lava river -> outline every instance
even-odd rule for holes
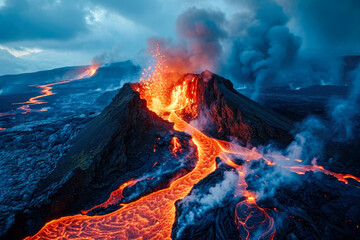
[[[153,72],[149,74],[145,74],[147,78],[142,78],[139,85],[133,85],[134,89],[139,92],[141,97],[147,101],[148,108],[164,119],[174,123],[174,130],[188,132],[197,148],[198,163],[193,170],[184,176],[172,182],[168,188],[157,191],[130,203],[122,204],[122,208],[105,215],[90,216],[81,214],[64,217],[49,222],[36,234],[25,239],[152,239],[171,239],[172,228],[176,213],[175,202],[187,196],[193,186],[216,169],[216,158],[220,157],[229,165],[237,169],[239,177],[235,195],[241,197],[242,201],[238,203],[235,209],[235,217],[234,221],[237,225],[239,230],[239,236],[244,239],[272,239],[276,233],[273,219],[264,210],[257,206],[255,196],[252,192],[248,191],[243,166],[237,164],[229,157],[235,154],[246,161],[264,159],[270,166],[275,164],[271,156],[264,156],[252,150],[234,144],[209,137],[183,119],[181,112],[187,112],[195,116],[196,105],[193,101],[193,94],[196,94],[196,78],[180,83],[167,79],[165,72],[169,72],[163,60],[163,57],[157,54],[157,63]],[[118,194],[112,194],[107,202],[117,202],[113,198],[122,198],[122,189],[134,183],[130,181],[119,187]],[[299,166],[295,169],[287,168],[295,172],[301,172],[318,170],[322,168],[312,169]],[[261,231],[261,236],[251,234]],[[329,170],[326,174],[333,174]],[[108,206],[105,202],[102,206]]]
[[[30,98],[29,100],[25,101],[26,102],[13,103],[13,105],[22,105],[16,109],[19,110],[21,114],[27,114],[31,112],[41,112],[48,111],[45,109],[31,109],[30,106],[33,105],[37,105],[47,103],[46,101],[42,101],[38,99],[57,94],[51,90],[54,88],[52,86],[64,84],[90,77],[94,75],[99,67],[99,66],[95,64],[93,65],[92,65],[77,76],[73,78],[67,79],[57,82],[41,85],[35,85],[42,90],[40,92],[41,94]],[[14,111],[9,112],[1,113],[0,112],[0,117],[17,115]],[[7,129],[5,128],[0,128],[0,131]]]

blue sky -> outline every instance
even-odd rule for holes
[[[305,51],[330,53],[337,55],[360,54],[360,0],[346,0],[342,1],[334,0],[279,0],[275,1],[267,0],[171,0],[135,0],[127,1],[103,0],[0,0],[0,75],[34,71],[65,66],[88,64],[95,56],[107,55],[106,61],[117,61],[130,59],[141,60],[146,48],[146,42],[149,37],[160,37],[166,39],[176,39],[176,19],[185,11],[194,6],[200,9],[209,9],[221,12],[227,23],[224,28],[227,32],[231,26],[230,22],[239,14],[254,11],[259,6],[273,1],[280,6],[289,18],[286,24],[290,32],[302,38],[301,50]]]

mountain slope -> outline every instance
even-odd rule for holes
[[[205,131],[210,133],[214,137],[225,140],[230,140],[229,137],[233,137],[245,144],[258,145],[270,140],[274,140],[283,143],[288,143],[292,138],[289,132],[293,126],[293,122],[267,108],[264,107],[241,94],[234,89],[232,83],[228,80],[212,73],[207,70],[196,77],[198,78],[198,87],[197,100],[199,107],[198,114],[211,122],[205,126]]]

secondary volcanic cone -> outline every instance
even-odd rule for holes
[[[104,215],[91,216],[80,214],[60,218],[49,222],[36,234],[25,239],[167,239],[171,239],[173,225],[176,220],[176,211],[175,202],[186,197],[196,184],[216,170],[217,166],[216,159],[220,159],[238,173],[238,182],[234,194],[242,199],[234,209],[235,217],[232,221],[236,224],[239,232],[238,237],[247,239],[255,237],[261,239],[272,239],[276,234],[274,221],[268,213],[257,205],[255,194],[247,189],[245,178],[244,167],[247,163],[263,159],[267,165],[272,166],[277,164],[272,160],[281,158],[285,162],[290,161],[284,157],[274,156],[264,156],[256,151],[221,139],[225,139],[227,134],[235,135],[240,141],[250,144],[254,143],[253,138],[260,142],[273,138],[290,138],[287,132],[290,124],[283,119],[278,119],[274,113],[264,111],[261,107],[254,103],[249,104],[249,100],[232,90],[227,90],[233,101],[226,105],[226,96],[220,96],[218,100],[219,106],[207,101],[204,96],[211,90],[218,91],[230,88],[229,81],[221,79],[215,80],[208,71],[200,75],[189,74],[181,77],[171,71],[171,67],[166,65],[165,57],[156,52],[157,63],[151,73],[145,73],[139,84],[133,84],[132,88],[140,94],[140,98],[146,101],[147,108],[165,121],[172,123],[175,131],[188,133],[197,149],[197,164],[191,171],[175,180],[167,187],[141,197],[136,200],[121,204],[121,208]],[[107,207],[110,203],[115,203],[123,199],[123,193],[130,185],[137,183],[127,181],[116,190],[118,194],[111,194],[109,200],[98,206]],[[218,125],[216,131],[204,127],[200,130],[197,124],[191,124],[193,120],[198,119],[208,113],[210,122]],[[293,164],[286,169],[296,172],[314,171],[314,169]],[[332,175],[343,181],[348,175],[340,176],[317,166],[316,170]],[[170,145],[174,155],[181,144],[178,140],[170,140]],[[245,115],[244,113],[255,109],[260,116],[267,116],[267,120],[261,120],[253,114]],[[236,102],[241,100],[248,107],[243,111],[236,110]],[[240,164],[234,160],[233,155],[244,161]],[[235,130],[225,129],[233,124]],[[203,113],[206,108],[210,109],[207,113]],[[227,115],[230,119],[221,119]],[[282,129],[281,124],[287,125]],[[214,134],[217,138],[210,137]]]

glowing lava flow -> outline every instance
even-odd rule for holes
[[[312,165],[305,165],[285,166],[281,166],[288,169],[290,169],[289,170],[301,175],[302,175],[309,171],[317,172],[318,171],[325,173],[323,174],[334,176],[339,181],[341,181],[345,183],[346,184],[348,184],[348,179],[352,179],[358,182],[360,182],[360,178],[349,174],[345,174],[333,172],[325,169],[324,167],[314,164]]]
[[[241,239],[273,239],[275,235],[275,230],[274,221],[266,212],[266,211],[257,206],[255,199],[253,197],[249,197],[236,205],[235,210],[235,223],[237,224]]]
[[[178,151],[181,151],[181,145],[178,138],[177,137],[173,137],[170,142],[172,146],[172,152],[176,158]]]
[[[56,94],[57,93],[52,92],[52,86],[68,83],[73,81],[82,79],[86,77],[90,77],[94,75],[99,67],[99,65],[91,65],[91,66],[78,76],[75,78],[68,79],[58,82],[51,83],[43,85],[41,85],[35,86],[43,90],[39,91],[43,94],[30,98],[27,102],[13,103],[15,105],[21,104],[19,105],[32,104],[39,104],[48,103],[44,101],[39,101],[38,99]]]
[[[235,218],[239,231],[239,235],[247,239],[255,237],[260,238],[272,239],[275,234],[274,221],[264,210],[257,206],[254,195],[248,191],[242,166],[237,165],[228,155],[234,153],[246,161],[261,159],[265,159],[270,166],[275,164],[269,156],[265,157],[255,151],[223,141],[217,140],[207,136],[193,126],[189,124],[180,116],[185,113],[195,119],[197,106],[195,100],[197,83],[195,78],[179,82],[178,78],[172,78],[167,74],[168,68],[163,60],[163,56],[156,54],[158,61],[153,72],[141,80],[141,84],[132,86],[140,93],[141,98],[147,100],[147,107],[165,120],[174,123],[174,130],[186,132],[191,135],[193,141],[197,148],[198,158],[197,164],[191,172],[171,183],[170,187],[152,193],[133,202],[122,205],[123,207],[109,214],[98,216],[77,215],[64,217],[47,223],[37,234],[26,239],[149,239],[171,239],[172,226],[175,220],[175,202],[187,196],[194,185],[216,169],[216,158],[220,157],[227,163],[236,168],[239,174],[238,186],[235,195],[241,197],[246,197],[244,201],[239,202],[235,209]],[[121,201],[123,189],[130,183],[125,183],[110,196],[109,200],[99,206],[107,206]],[[178,146],[175,139],[172,147]],[[255,235],[259,230],[261,234]],[[298,168],[293,171],[300,171]]]
[[[22,110],[21,114],[26,114],[32,112],[37,112],[48,111],[45,109],[35,110],[30,108],[30,105],[35,105],[47,103],[46,101],[42,101],[38,100],[38,99],[53,95],[57,94],[56,93],[52,91],[53,87],[53,86],[67,83],[77,80],[80,80],[86,77],[90,77],[94,75],[99,67],[100,66],[96,64],[92,65],[82,73],[78,76],[74,78],[68,79],[58,82],[51,83],[43,85],[41,85],[35,86],[41,89],[42,94],[34,97],[31,97],[28,101],[16,103],[13,103],[13,105],[23,105],[19,107],[16,109]],[[15,115],[17,115],[16,114],[12,112],[7,112],[9,113],[0,113],[0,117]]]
[[[116,190],[112,192],[111,193],[109,198],[103,203],[95,206],[88,210],[85,210],[81,211],[82,214],[86,214],[94,209],[102,207],[103,208],[105,208],[111,205],[115,205],[119,203],[119,201],[123,199],[123,190],[127,187],[132,186],[141,180],[135,179],[137,180],[129,180],[124,183]]]

